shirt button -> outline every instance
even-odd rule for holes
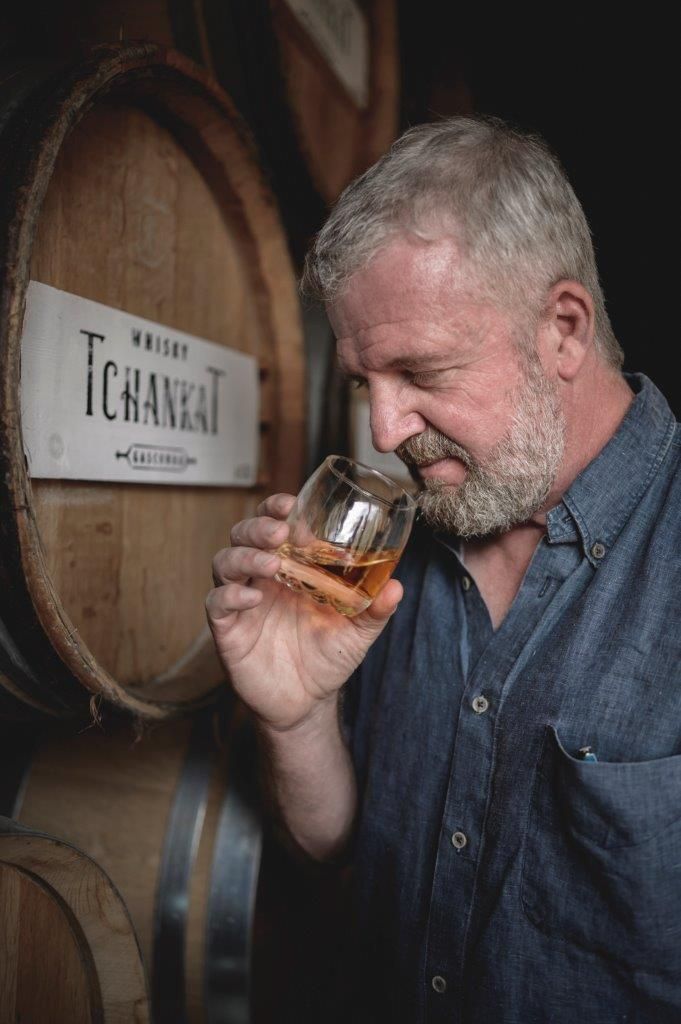
[[[469,576],[463,575],[461,583],[464,591],[470,590],[472,582]]]
[[[437,975],[432,978],[431,984],[436,993],[441,994],[445,993],[447,986],[447,981],[441,976]]]
[[[591,549],[591,553],[594,558],[598,559],[602,559],[606,552],[606,548],[601,542],[597,542],[592,545]]]
[[[452,834],[451,839],[452,845],[458,850],[463,849],[466,845],[468,841],[466,835],[460,831],[456,831]]]
[[[489,707],[489,703],[487,699],[482,695],[478,695],[473,699],[472,703],[472,707],[474,711],[478,714],[482,714],[486,712]]]

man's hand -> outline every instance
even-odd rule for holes
[[[231,547],[219,551],[212,562],[215,587],[206,598],[207,617],[219,655],[237,693],[267,728],[285,732],[312,720],[329,701],[334,701],[339,690],[362,660],[396,608],[403,594],[400,582],[391,579],[365,612],[351,619],[296,593],[273,579],[281,564],[276,551],[286,540],[290,530],[285,520],[296,500],[292,495],[278,494],[270,497],[257,508],[257,517],[236,523],[230,534]]]

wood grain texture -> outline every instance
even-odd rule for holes
[[[320,227],[329,204],[351,180],[374,162],[388,148],[398,132],[400,89],[397,0],[358,0],[357,5],[366,17],[369,33],[369,99],[367,109],[357,107],[315,43],[282,0],[65,0],[57,5],[44,5],[41,15],[41,44],[44,50],[62,54],[77,51],[79,44],[144,40],[173,46],[207,68],[233,97],[256,136],[269,170],[297,260],[301,261],[311,237]],[[24,48],[34,39],[28,17],[20,12],[9,18],[23,24]]]
[[[255,290],[236,231],[222,218],[205,179],[170,134],[141,110],[103,105],[90,112],[74,130],[59,154],[41,216],[32,258],[32,279],[234,348],[266,361],[268,340],[257,311]],[[203,602],[208,588],[212,555],[226,543],[229,525],[241,517],[251,495],[239,489],[83,483],[37,480],[33,482],[34,507],[49,572],[68,617],[98,662],[123,685],[141,691],[169,671],[197,642],[208,643]],[[216,658],[211,672],[196,680],[196,686],[214,685],[221,677]],[[272,407],[263,409],[263,419],[271,417]]]
[[[128,909],[138,937],[148,976],[153,962],[154,921],[158,876],[172,802],[185,760],[192,723],[186,719],[152,726],[140,739],[129,725],[120,723],[118,728],[105,734],[94,728],[74,737],[55,736],[39,748],[30,767],[17,819],[29,828],[55,832],[94,859],[114,882]],[[205,931],[208,891],[217,818],[229,781],[226,763],[228,749],[220,738],[216,719],[214,762],[203,821],[190,882],[186,930],[185,967],[187,1010],[191,1024],[204,1024],[203,993]]]
[[[54,891],[23,871],[0,862],[0,984],[0,1024],[14,1024],[18,1021],[40,1021],[46,1024],[69,1021],[75,1024],[87,1024],[99,1018],[100,1006],[99,992],[91,970],[91,958],[81,935],[73,924]]]
[[[79,851],[47,835],[27,833],[6,834],[0,834],[0,978],[0,1022],[14,1024],[20,1021],[56,1024],[149,1024],[149,1007],[142,963],[135,936],[122,900],[103,871]]]
[[[154,895],[167,820],[174,791],[181,770],[190,723],[182,720],[155,731],[138,742],[131,727],[110,736],[94,728],[74,737],[56,737],[41,748],[31,766],[21,807],[15,817],[29,827],[56,834],[83,850],[103,868],[116,884],[135,922],[135,928],[146,960],[152,944]]]
[[[100,49],[84,64],[64,74],[61,90],[35,101],[40,116],[19,134],[26,151],[10,162],[16,201],[0,235],[9,268],[2,281],[0,372],[5,403],[0,414],[0,454],[7,464],[5,514],[12,519],[0,561],[0,573],[17,596],[8,608],[17,644],[38,675],[50,681],[51,694],[73,702],[71,680],[144,716],[161,718],[209,698],[223,679],[205,623],[203,602],[210,585],[211,556],[227,542],[230,525],[252,512],[265,492],[298,489],[303,467],[303,381],[301,331],[294,277],[275,209],[240,121],[219,87],[183,57],[150,44]],[[252,489],[90,484],[68,481],[29,481],[23,459],[18,392],[21,323],[28,277],[252,354],[261,364],[263,424],[258,486]]]

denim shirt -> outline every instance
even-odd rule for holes
[[[614,436],[555,506],[511,608],[495,632],[480,593],[458,556],[459,541],[416,527],[397,573],[406,590],[401,606],[346,687],[343,712],[360,791],[361,808],[354,856],[358,925],[371,1019],[392,1024],[533,1024],[679,1023],[681,1014],[681,431],[660,391],[644,375],[625,375],[636,396]]]

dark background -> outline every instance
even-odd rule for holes
[[[637,9],[636,16],[618,12],[609,17],[577,8],[544,8],[543,17],[533,13],[500,14],[480,4],[477,13],[455,4],[402,0],[400,6],[403,77],[403,126],[450,114],[477,111],[496,115],[542,135],[558,155],[585,210],[592,230],[602,284],[614,330],[626,354],[625,370],[646,372],[662,390],[681,418],[681,387],[677,369],[674,303],[678,257],[675,244],[679,221],[677,137],[679,117],[678,56],[671,51],[677,34],[670,15],[658,18],[654,9]]]

